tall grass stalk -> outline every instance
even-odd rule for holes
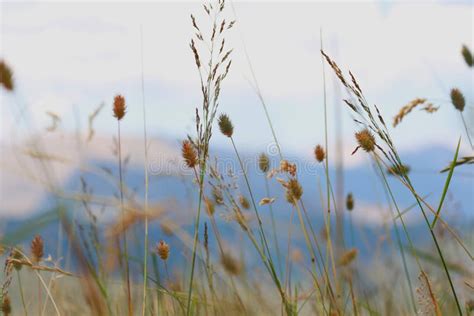
[[[148,250],[149,246],[148,225],[148,197],[149,187],[148,164],[148,142],[147,135],[146,112],[145,98],[144,75],[144,67],[143,44],[143,28],[144,27],[140,26],[141,60],[141,79],[143,119],[144,150],[145,159],[144,170],[145,183],[144,204],[144,210],[145,214],[144,223],[145,228],[144,235],[144,246],[143,279],[143,288],[142,311],[143,316],[146,314],[147,296],[148,264]]]
[[[23,288],[20,271],[16,270],[18,282],[19,288],[20,296],[25,316],[29,315],[28,314],[25,300]]]
[[[333,250],[331,234],[331,189],[329,171],[329,158],[328,135],[327,108],[327,94],[326,83],[325,64],[323,56],[321,56],[322,70],[323,94],[324,116],[324,131],[326,156],[325,161],[326,189],[327,208],[326,217],[326,237],[327,243],[326,262],[326,266],[328,266],[331,259],[332,263],[332,267],[334,279],[335,284],[337,293],[339,294],[339,283],[336,275],[335,260]],[[323,32],[321,27],[320,32],[320,49],[323,50]],[[336,209],[336,205],[334,205],[334,209]]]
[[[374,171],[379,175],[381,180],[383,184],[384,191],[387,196],[387,200],[389,203],[389,208],[391,215],[393,228],[394,230],[397,243],[400,253],[402,260],[403,267],[409,290],[411,302],[414,314],[417,311],[411,278],[409,274],[408,267],[406,259],[405,252],[401,239],[396,220],[399,218],[402,224],[405,234],[410,245],[410,249],[412,250],[420,270],[422,270],[421,265],[418,260],[418,258],[413,250],[413,245],[403,218],[403,215],[400,211],[397,203],[393,195],[390,187],[383,171],[377,158],[375,158],[378,169]],[[393,203],[397,211],[397,217],[393,212],[391,205]]]
[[[117,120],[118,145],[118,153],[119,175],[119,181],[120,201],[120,205],[122,218],[123,240],[124,253],[125,265],[125,273],[126,289],[128,312],[129,315],[132,315],[132,304],[131,291],[130,280],[129,263],[128,256],[127,237],[127,233],[125,227],[125,217],[124,196],[123,181],[122,160],[121,143],[121,139],[120,120]]]

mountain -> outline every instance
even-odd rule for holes
[[[84,227],[88,227],[88,218],[81,197],[85,192],[94,197],[89,203],[92,210],[97,216],[99,231],[107,231],[117,218],[118,174],[117,164],[112,155],[106,153],[102,145],[99,155],[88,155],[81,163],[77,163],[62,181],[60,194],[45,194],[35,206],[35,210],[22,218],[9,217],[3,207],[4,243],[15,244],[30,240],[34,234],[41,233],[47,242],[47,249],[53,256],[62,242],[61,253],[67,253],[67,239],[58,240],[59,233],[58,203],[63,206],[67,217]],[[168,141],[161,141],[154,147],[160,155],[150,157],[148,170],[150,174],[149,195],[150,207],[160,209],[160,216],[150,224],[150,242],[154,243],[161,239],[167,239],[174,250],[182,256],[189,245],[181,239],[166,235],[160,224],[170,222],[176,223],[183,231],[191,235],[198,194],[193,173],[186,169],[179,157],[179,147]],[[352,212],[346,211],[343,200],[336,211],[344,213],[344,231],[347,246],[356,246],[363,256],[368,256],[375,251],[374,246],[382,233],[389,229],[393,234],[388,195],[374,171],[376,167],[367,162],[343,169],[344,191],[354,193],[355,207]],[[257,204],[264,197],[276,197],[275,202],[272,206],[275,218],[278,243],[286,248],[288,225],[292,222],[295,240],[294,245],[304,251],[305,245],[298,218],[285,199],[282,185],[274,178],[268,179],[270,196],[266,193],[264,176],[258,169],[257,154],[243,153],[242,157]],[[401,152],[402,160],[411,167],[410,176],[415,188],[436,209],[447,174],[438,172],[452,160],[453,152],[443,147],[431,147],[412,152]],[[324,221],[322,205],[326,195],[323,165],[294,156],[289,156],[288,160],[297,163],[299,181],[304,188],[303,201],[316,237],[322,240]],[[472,222],[473,190],[473,176],[468,167],[459,167],[455,172],[443,210],[443,216],[461,230],[468,228]],[[132,206],[141,209],[144,192],[144,170],[142,161],[124,156],[124,182],[126,186],[126,200],[133,201]],[[216,167],[226,176],[230,170],[239,177],[235,182],[238,192],[250,199],[238,162],[232,152],[217,149],[212,153],[212,157],[219,157]],[[413,239],[429,241],[429,235],[419,209],[413,206],[404,218]],[[224,240],[241,240],[240,228],[226,219],[228,212],[219,206],[216,217],[217,225]],[[410,192],[395,177],[386,175],[401,212],[415,204]],[[271,220],[268,206],[259,206],[259,211],[267,233],[271,237]],[[138,220],[134,234],[128,236],[132,243],[142,244],[142,223]],[[253,258],[255,254],[242,244],[239,250],[244,255]],[[334,188],[336,171],[332,165],[329,171]],[[273,167],[278,165],[277,156],[270,156]],[[207,214],[203,211],[201,225],[209,220]],[[107,207],[99,205],[93,199],[109,203]],[[333,232],[335,219],[333,214],[332,218]],[[252,219],[253,210],[247,212]],[[127,152],[134,152],[131,145]],[[211,247],[216,247],[215,242],[211,241]]]

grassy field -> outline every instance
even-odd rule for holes
[[[450,187],[459,170],[469,170],[474,160],[469,127],[465,119],[465,109],[470,104],[460,89],[453,87],[450,91],[448,108],[459,113],[459,139],[450,140],[453,150],[450,164],[436,166],[443,178],[441,195],[427,197],[411,178],[410,168],[402,159],[390,131],[403,128],[404,119],[416,110],[422,111],[427,121],[441,106],[428,98],[414,98],[392,119],[365,97],[356,75],[339,67],[336,60],[325,50],[322,31],[320,46],[324,95],[324,126],[320,127],[324,142],[314,145],[312,163],[319,172],[313,177],[319,192],[312,192],[303,186],[301,165],[284,155],[268,108],[253,70],[250,82],[265,114],[262,121],[272,134],[276,161],[264,150],[254,158],[255,168],[250,168],[237,139],[241,126],[235,126],[219,100],[232,66],[233,49],[226,42],[226,36],[238,27],[238,22],[230,19],[228,3],[218,0],[192,15],[190,27],[195,34],[188,44],[196,67],[201,96],[196,109],[191,109],[195,131],[182,141],[180,163],[188,192],[175,191],[176,203],[167,201],[157,204],[150,199],[150,154],[144,91],[142,108],[129,108],[126,97],[120,94],[89,116],[89,131],[77,136],[77,144],[95,138],[92,122],[104,107],[116,129],[113,146],[114,170],[83,167],[113,185],[116,191],[111,195],[96,194],[87,179],[80,177],[80,192],[70,192],[55,178],[54,167],[61,158],[44,152],[45,138],[32,127],[25,158],[17,158],[25,171],[33,167],[32,180],[40,184],[51,194],[50,209],[29,220],[7,227],[0,235],[0,259],[4,263],[0,294],[1,312],[6,315],[303,315],[470,315],[474,310],[474,273],[473,266],[474,232],[471,225],[455,225],[445,216]],[[357,211],[358,197],[339,188],[338,178],[332,173],[337,156],[328,145],[336,137],[328,132],[326,81],[336,79],[344,92],[344,109],[353,118],[354,156],[363,156],[370,161],[377,183],[387,201],[391,217],[377,234],[364,234],[352,220],[352,214]],[[122,125],[130,111],[143,111],[143,141],[134,147],[143,157],[143,193],[138,194],[128,180],[127,132]],[[225,136],[233,156],[233,169],[225,168],[211,150],[213,137],[217,132]],[[14,66],[2,60],[0,66],[1,92],[16,99]],[[460,55],[469,71],[473,71],[473,56],[469,47],[460,44]],[[408,208],[396,198],[394,182],[410,195],[412,205]],[[406,221],[413,212],[421,216],[422,239]],[[289,220],[279,221],[274,211],[276,200],[283,201]],[[14,110],[20,120],[27,120],[26,110],[19,105]],[[363,240],[371,251],[362,251],[356,240]],[[106,220],[100,219],[106,207],[110,213]],[[462,155],[460,147],[469,148],[470,155]],[[179,214],[185,204],[190,211]],[[52,112],[53,128],[57,118]],[[250,56],[246,56],[251,70]]]

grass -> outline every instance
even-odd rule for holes
[[[81,176],[81,191],[69,193],[56,183],[52,170],[57,158],[44,151],[40,132],[31,127],[30,133],[38,139],[26,152],[41,176],[30,173],[32,179],[42,183],[55,199],[52,209],[7,231],[0,239],[0,254],[4,264],[0,295],[0,311],[5,315],[70,315],[74,314],[113,315],[254,315],[414,315],[469,315],[474,309],[472,275],[473,232],[451,223],[446,211],[451,184],[456,178],[456,169],[472,164],[469,156],[458,159],[461,146],[471,142],[464,116],[466,101],[460,89],[453,89],[451,95],[453,110],[461,112],[460,133],[467,133],[467,141],[457,140],[453,160],[449,166],[439,166],[439,171],[448,173],[438,196],[414,185],[410,168],[404,164],[382,111],[367,100],[355,75],[350,72],[346,75],[325,51],[322,30],[320,43],[324,94],[319,103],[323,108],[321,133],[324,137],[324,146],[316,146],[314,164],[321,171],[314,180],[318,188],[314,193],[304,186],[303,177],[308,176],[300,164],[285,157],[248,53],[243,42],[245,57],[252,75],[250,83],[260,103],[277,151],[273,158],[263,154],[255,158],[257,168],[252,168],[239,150],[239,126],[234,126],[230,116],[221,112],[220,96],[232,64],[233,49],[227,47],[226,37],[235,29],[236,21],[229,19],[227,4],[221,0],[204,6],[201,14],[191,17],[193,36],[190,47],[197,71],[201,101],[195,112],[195,134],[189,135],[182,143],[181,151],[185,169],[183,181],[191,194],[176,193],[178,202],[160,201],[157,206],[149,200],[150,188],[149,168],[150,158],[146,111],[143,38],[141,44],[141,79],[143,124],[144,196],[139,196],[127,181],[128,159],[123,152],[122,120],[126,120],[127,99],[118,94],[113,101],[111,123],[118,124],[114,152],[118,167],[116,171],[89,167],[93,173],[116,187],[115,198],[94,193],[86,178]],[[341,192],[334,194],[331,166],[341,153],[330,150],[331,138],[328,115],[326,64],[347,91],[344,101],[354,121],[354,155],[364,155],[372,163],[375,180],[386,198],[390,214],[385,229],[369,232],[352,222],[352,214],[359,210],[357,195],[349,194],[347,201],[341,201]],[[223,160],[210,152],[215,124],[227,139],[235,157],[235,168],[222,167]],[[435,116],[439,106],[425,98],[417,98],[401,108],[393,120],[393,128],[400,128],[406,117],[417,107]],[[3,60],[0,64],[0,82],[4,93],[16,95],[13,72]],[[415,214],[424,220],[423,238],[408,225],[409,216]],[[88,142],[94,140],[93,123],[102,106],[89,116]],[[405,209],[398,194],[400,187],[407,191],[413,203]],[[472,71],[472,54],[465,45],[461,54]],[[115,213],[105,224],[98,219],[105,208]],[[43,229],[52,223],[60,224],[54,238]],[[24,107],[12,108],[27,123]],[[346,208],[349,212],[350,224],[343,220]],[[17,160],[25,170],[30,171],[22,158]],[[437,200],[437,206],[430,205],[428,196]],[[350,225],[350,239],[345,233],[345,224]],[[152,242],[159,225],[160,239]],[[364,251],[364,240],[371,252]],[[56,125],[50,132],[60,133]],[[52,112],[55,122],[61,118]],[[84,212],[80,218],[75,212]]]

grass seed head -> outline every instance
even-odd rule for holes
[[[282,160],[280,163],[280,171],[289,173],[291,176],[295,177],[296,175],[297,169],[296,164],[291,163],[286,160]]]
[[[156,251],[158,255],[161,259],[165,261],[168,259],[170,251],[170,247],[169,246],[165,241],[161,240],[157,245],[156,247]]]
[[[269,171],[270,167],[270,161],[268,157],[265,153],[261,153],[263,154],[260,154],[258,164],[259,162],[259,168],[263,173],[267,173]]]
[[[221,114],[218,120],[219,127],[221,132],[226,136],[230,138],[233,134],[233,127],[232,122],[231,122],[229,117],[225,114]]]
[[[40,235],[36,235],[33,239],[31,243],[31,251],[33,262],[37,263],[40,262],[44,255],[44,243],[42,238]]]
[[[465,105],[465,99],[462,93],[459,89],[455,88],[453,88],[450,94],[452,103],[456,109],[460,111],[461,113],[464,109]]]
[[[114,98],[113,110],[114,116],[117,120],[121,120],[124,116],[126,112],[125,98],[121,95],[116,95]]]
[[[0,60],[0,85],[1,85],[8,91],[14,91],[13,74],[9,66],[2,60]]]
[[[192,143],[188,140],[184,140],[182,144],[182,156],[188,168],[194,168],[197,164],[198,160],[197,156],[197,152],[194,147]]]
[[[342,255],[339,261],[339,265],[344,266],[346,266],[353,262],[356,257],[357,257],[358,251],[356,248],[352,248],[354,249],[351,249],[342,254]]]
[[[9,316],[11,314],[12,310],[11,303],[10,299],[8,295],[5,295],[3,298],[1,306],[1,310],[2,312],[5,316]]]
[[[215,186],[214,186],[212,190],[212,194],[215,204],[219,205],[223,205],[224,203],[224,197],[221,189]]]
[[[235,258],[228,254],[223,253],[221,257],[221,263],[224,268],[224,270],[228,273],[232,275],[239,275],[242,270],[242,266],[241,265]]]
[[[286,185],[286,197],[288,202],[292,204],[296,204],[296,203],[301,197],[303,193],[303,190],[301,186],[298,181],[299,180],[294,179],[290,179]]]
[[[371,132],[367,129],[365,129],[355,134],[356,139],[360,147],[366,151],[366,152],[370,152],[374,151],[375,147],[375,139]]]
[[[314,152],[315,158],[318,162],[323,162],[326,156],[326,155],[325,151],[321,145],[317,145],[315,148]]]
[[[347,210],[352,211],[354,207],[354,201],[352,193],[350,193],[347,195],[346,202],[346,206]]]
[[[24,257],[23,256],[19,250],[15,248],[14,248],[10,254],[11,258],[18,260],[20,260]],[[14,262],[13,264],[14,268],[18,271],[21,270],[22,266],[22,264],[18,262]]]
[[[247,209],[246,210],[250,208],[250,204],[248,200],[245,196],[241,195],[239,197],[239,202],[243,209]]]
[[[215,207],[214,202],[210,199],[206,197],[205,196],[204,200],[206,208],[207,213],[209,216],[213,216],[215,212]]]
[[[473,59],[474,59],[473,55],[469,49],[466,45],[463,45],[462,48],[461,53],[466,63],[469,67],[473,67]]]

